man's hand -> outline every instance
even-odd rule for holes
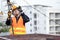
[[[12,18],[11,17],[12,12],[10,11],[8,11],[8,19]]]

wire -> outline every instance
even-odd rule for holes
[[[24,0],[26,3],[30,5],[30,6],[41,14],[48,18],[49,20],[49,17],[45,14],[44,14],[40,11],[35,8],[31,5],[25,0]],[[52,22],[54,22],[59,25],[60,25],[60,24],[59,24],[54,21]]]
[[[48,17],[48,16],[38,10],[32,6],[27,2],[27,1],[23,0],[28,4],[34,9],[45,16]]]

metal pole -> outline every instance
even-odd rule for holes
[[[10,1],[11,0],[7,0],[8,7],[8,11],[11,10],[11,5],[12,5]],[[14,36],[14,30],[12,25],[10,26],[12,26],[12,32]],[[11,23],[12,24],[12,21],[11,19]]]

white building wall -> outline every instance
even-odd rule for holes
[[[27,7],[23,7],[24,9],[25,14],[28,16],[29,16],[30,20],[30,22],[26,23],[26,28],[27,34],[35,34],[33,33],[40,34],[51,34],[53,32],[54,34],[52,35],[56,35],[57,34],[55,33],[60,31],[55,31],[56,27],[53,28],[55,29],[52,29],[53,31],[50,31],[50,27],[49,22],[50,24],[49,19],[50,19],[49,16],[50,11],[51,12],[56,13],[60,13],[60,9],[54,8],[48,8],[40,6],[32,6],[35,8],[41,12],[39,12],[37,11],[30,6],[25,6]],[[37,25],[34,25],[34,20],[38,21],[37,22]],[[37,17],[35,20],[34,16],[34,13],[36,13]],[[37,29],[36,31],[34,27],[38,28]],[[57,25],[53,25],[55,26]],[[45,16],[44,17],[44,15],[45,15]],[[53,16],[52,17],[53,19]],[[32,26],[31,27],[31,25],[32,25]]]
[[[48,9],[49,16],[51,14],[51,15],[48,20],[52,20],[50,22],[49,21],[47,23],[49,27],[48,34],[53,34],[53,35],[60,35],[60,9],[57,8],[50,8]],[[50,22],[51,22],[51,23]],[[50,24],[49,24],[50,23]]]
[[[47,34],[47,31],[46,31],[46,17],[43,14],[46,14],[46,11],[47,9],[41,6],[32,6],[37,9],[37,10],[34,9],[31,6],[22,7],[23,8],[23,10],[27,16],[29,16],[30,19],[30,22],[26,23],[26,31],[27,31],[27,34],[34,34],[35,32],[36,34]],[[34,25],[34,21],[36,20],[37,21],[37,25]],[[34,15],[36,13],[37,18],[34,18]],[[38,9],[40,12],[37,11]],[[42,13],[44,13],[42,14]]]

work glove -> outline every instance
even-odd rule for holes
[[[12,14],[10,10],[8,13],[8,19],[12,18],[11,17],[11,13]]]

